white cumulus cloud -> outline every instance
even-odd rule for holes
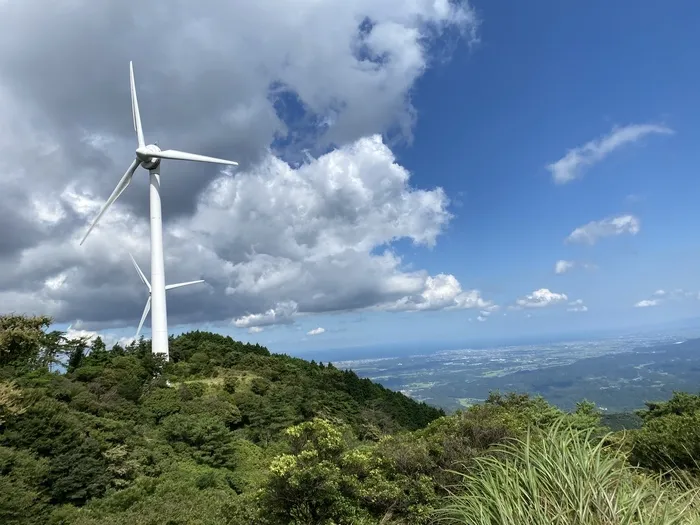
[[[583,169],[601,161],[615,150],[626,144],[634,142],[650,134],[670,134],[674,131],[665,126],[652,124],[637,124],[614,128],[609,134],[568,151],[565,156],[555,162],[548,165],[547,169],[551,172],[554,182],[558,184],[564,184],[572,181],[582,176]]]
[[[417,293],[405,296],[391,303],[380,305],[376,308],[391,311],[416,311],[450,309],[464,309],[475,308],[494,309],[498,307],[483,298],[478,290],[463,291],[459,281],[452,275],[439,274],[434,277],[426,276]]]
[[[121,346],[125,346],[137,340],[133,337],[116,337],[109,334],[102,334],[96,331],[74,328],[70,326],[64,331],[67,339],[82,339],[89,343],[94,342],[99,337],[101,338],[107,347],[111,347],[116,344],[120,344]]]
[[[593,245],[601,238],[625,234],[636,235],[640,230],[640,222],[638,218],[632,215],[622,215],[603,219],[598,221],[592,221],[584,225],[573,230],[567,238],[567,242],[579,242]]]
[[[326,331],[323,327],[318,327],[316,328],[311,330],[307,332],[307,335],[312,336],[314,336],[322,334]]]
[[[652,299],[645,299],[635,304],[635,307],[643,307],[658,306],[666,303],[670,301],[675,302],[684,301],[690,299],[696,299],[700,300],[700,292],[691,291],[680,288],[676,288],[671,290],[658,289],[651,294]]]
[[[577,300],[569,302],[567,310],[571,312],[587,312],[588,308],[581,299],[577,299]]]
[[[645,299],[647,300],[642,300],[636,303],[634,306],[638,308],[643,308],[657,306],[659,303],[659,301],[654,299]]]
[[[174,322],[216,321],[233,318],[236,327],[245,328],[292,322],[297,315],[368,309],[403,311],[478,308],[496,308],[476,290],[464,289],[456,277],[449,274],[430,275],[423,269],[407,269],[403,259],[390,249],[392,241],[406,238],[418,246],[433,246],[451,218],[445,193],[441,188],[419,189],[410,185],[410,172],[395,162],[393,154],[378,135],[351,143],[296,168],[271,155],[261,164],[234,176],[217,177],[204,191],[192,215],[165,223],[166,277],[171,282],[202,278],[209,284],[197,290],[184,290],[169,301],[169,318]],[[18,264],[8,265],[0,280],[6,288],[24,284],[27,277],[37,273],[47,275],[40,290],[29,288],[22,292],[0,292],[0,299],[69,321],[79,318],[105,327],[105,320],[120,325],[109,313],[127,301],[136,319],[142,308],[143,291],[127,255],[131,251],[138,260],[148,260],[148,223],[118,201],[83,247],[76,244],[86,225],[82,220],[72,232],[70,242],[56,237],[26,251]],[[90,218],[101,202],[82,198],[77,193],[65,192],[61,200],[71,212]],[[100,307],[84,308],[91,300]]]
[[[560,260],[556,262],[555,267],[555,273],[557,274],[561,274],[565,273],[574,267],[575,263],[572,261],[562,260]]]
[[[516,303],[516,307],[523,308],[540,308],[558,304],[568,300],[567,294],[553,292],[546,288],[541,288],[524,297],[517,300]]]
[[[275,304],[275,308],[271,308],[263,313],[251,314],[239,317],[232,322],[237,328],[258,328],[278,324],[288,324],[293,322],[293,318],[297,311],[297,304],[293,301],[288,301]]]

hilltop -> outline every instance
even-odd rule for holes
[[[522,464],[507,461],[531,446],[527,461],[558,453],[557,468],[571,468],[583,481],[573,492],[590,486],[585,457],[596,457],[614,478],[601,489],[624,510],[635,490],[653,485],[652,495],[662,499],[677,493],[693,504],[694,500],[653,476],[672,462],[691,473],[697,452],[700,397],[680,394],[667,403],[650,404],[641,429],[631,434],[607,434],[593,405],[584,401],[569,415],[528,394],[492,394],[486,402],[451,415],[333,366],[271,353],[263,346],[242,343],[217,334],[195,331],[170,339],[172,361],[166,363],[152,355],[148,340],[107,349],[102,341],[68,340],[61,332],[46,332],[51,319],[0,315],[0,522],[10,524],[142,525],[147,524],[419,524],[432,522],[440,513],[464,524],[472,511],[460,496],[508,468],[507,479],[515,483]],[[49,371],[56,361],[64,362],[65,373]],[[630,465],[637,465],[647,473],[628,476]],[[538,443],[564,443],[561,448],[538,448]],[[501,455],[504,446],[515,447],[515,455]],[[545,515],[539,523],[560,523]]]

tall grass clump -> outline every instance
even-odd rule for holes
[[[607,446],[607,437],[594,437],[594,430],[576,430],[562,420],[541,435],[529,431],[524,438],[512,441],[496,449],[493,454],[475,459],[474,468],[461,475],[460,488],[452,492],[443,508],[436,510],[437,522],[470,525],[655,525],[700,524],[700,490],[687,479],[671,473],[665,476],[649,474],[628,464],[626,455],[618,448]]]

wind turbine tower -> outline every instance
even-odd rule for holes
[[[81,245],[106,211],[124,191],[130,183],[139,165],[149,171],[150,185],[150,226],[151,248],[151,278],[150,282],[152,315],[151,321],[152,333],[152,351],[169,359],[165,278],[160,187],[160,167],[162,159],[194,161],[237,166],[237,162],[172,150],[162,150],[155,144],[146,145],[144,138],[136,92],[132,62],[130,62],[130,85],[133,123],[137,138],[137,148],[135,152],[135,158],[88,229],[80,243]]]

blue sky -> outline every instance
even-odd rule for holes
[[[315,3],[290,1],[271,9],[265,1],[241,4],[212,0],[207,9],[183,4],[162,15],[171,32],[143,44],[135,4],[99,4],[78,0],[72,5],[44,2],[0,5],[0,94],[8,135],[0,135],[0,214],[9,226],[0,235],[0,302],[14,310],[53,314],[59,325],[131,337],[147,296],[127,257],[132,252],[148,274],[147,181],[141,172],[82,248],[76,244],[134,154],[126,67],[133,58],[146,134],[174,147],[241,161],[239,171],[223,173],[204,167],[172,168],[162,186],[167,281],[207,280],[206,286],[173,292],[167,301],[171,332],[205,328],[267,345],[276,351],[302,351],[406,343],[454,344],[642,327],[700,316],[700,247],[698,243],[700,77],[696,57],[700,44],[700,3],[689,1],[506,2],[477,0],[451,7],[443,0],[329,0]],[[33,170],[42,190],[26,186],[26,158],[16,152],[29,147],[46,151]],[[67,75],[56,63],[95,64]]]
[[[700,70],[693,65],[700,45],[700,4],[693,2],[596,2],[475,2],[482,20],[479,44],[470,49],[462,44],[448,62],[429,70],[416,86],[413,99],[419,114],[413,143],[395,150],[399,161],[411,171],[414,184],[421,187],[442,186],[453,201],[454,218],[434,249],[412,248],[410,243],[398,243],[413,263],[434,273],[452,272],[465,286],[477,288],[503,305],[542,287],[584,301],[590,310],[581,314],[546,308],[523,312],[508,312],[505,318],[495,314],[485,323],[468,322],[471,311],[362,315],[362,321],[334,315],[317,322],[331,332],[322,344],[396,340],[473,339],[632,326],[671,320],[700,314],[700,301],[683,298],[643,309],[632,306],[661,289],[700,292],[700,247],[697,243],[700,148]],[[571,149],[611,133],[614,127],[643,124],[663,125],[675,131],[672,135],[650,134],[620,147],[584,171],[583,177],[564,185],[555,184],[546,166],[564,156]],[[640,233],[603,238],[593,246],[565,244],[566,237],[576,228],[594,220],[630,213],[640,219]],[[575,268],[563,275],[553,273],[556,260],[582,261],[599,267],[593,270]]]

